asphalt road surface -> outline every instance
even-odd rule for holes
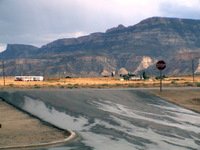
[[[76,89],[72,90],[60,89],[50,89],[48,90],[38,89],[36,90],[6,90],[0,92],[0,97],[4,98],[5,100],[50,123],[64,129],[75,131],[79,136],[77,139],[65,145],[54,148],[46,148],[41,150],[162,150],[200,150],[200,114],[190,111],[169,103],[148,93],[148,91],[129,89]]]

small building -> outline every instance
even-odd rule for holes
[[[128,79],[130,80],[135,80],[133,81],[143,80],[143,77],[139,76],[133,76]]]
[[[44,77],[42,76],[15,76],[15,81],[43,81],[44,79]]]
[[[145,79],[141,76],[140,76],[133,74],[129,73],[126,75],[122,75],[121,78],[122,76],[124,80],[133,80],[136,81]]]
[[[105,69],[101,72],[101,75],[104,77],[109,77],[110,76],[110,72]]]
[[[128,75],[128,70],[127,72],[126,68],[120,68],[118,71],[118,75],[123,76],[124,75]]]

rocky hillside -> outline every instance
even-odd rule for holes
[[[1,53],[0,57],[6,59],[6,74],[11,75],[28,75],[32,74],[37,75],[60,75],[65,76],[69,75],[86,76],[96,76],[114,71],[117,72],[122,68],[123,68],[130,72],[138,74],[144,70],[145,70],[150,74],[156,74],[155,64],[157,60],[164,59],[167,63],[167,67],[165,71],[166,74],[190,74],[191,72],[192,59],[194,59],[194,66],[198,72],[200,53],[200,20],[181,19],[173,18],[167,18],[153,17],[142,21],[135,25],[127,27],[120,25],[117,27],[109,29],[104,33],[93,33],[87,36],[76,38],[59,39],[39,48],[23,45],[8,45],[7,50]]]

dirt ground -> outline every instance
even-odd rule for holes
[[[62,140],[68,136],[68,132],[60,130],[50,126],[48,126],[41,122],[37,119],[30,117],[29,115],[22,112],[4,102],[0,100],[0,122],[1,126],[0,131],[0,150],[2,147],[11,146],[17,146],[35,144],[46,143],[59,140]]]
[[[200,88],[196,89],[165,89],[161,92],[158,90],[151,90],[150,92],[160,97],[165,99],[166,100],[175,104],[183,107],[200,113]]]

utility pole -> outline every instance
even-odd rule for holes
[[[5,71],[4,60],[2,60],[2,69],[3,73],[2,71],[3,79],[3,84],[5,87]]]
[[[194,59],[192,59],[192,71],[193,83],[194,83],[195,72],[194,67]]]

